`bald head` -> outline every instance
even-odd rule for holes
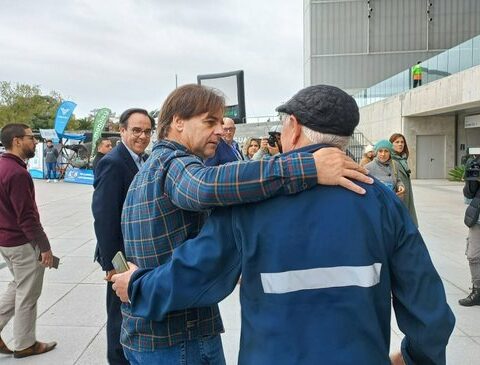
[[[236,127],[234,121],[230,118],[226,117],[224,118],[223,119],[223,129],[224,133],[223,137],[224,141],[228,144],[231,144],[233,140],[235,133]]]

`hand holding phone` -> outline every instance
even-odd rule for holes
[[[53,260],[51,268],[58,269],[60,261],[60,258],[56,256],[52,255]],[[42,253],[40,253],[38,259],[38,261],[42,262]]]
[[[135,264],[131,263],[125,263],[129,269],[125,272],[117,273],[111,277],[112,284],[112,288],[123,303],[129,303],[128,288],[130,280],[132,275],[138,268]],[[123,260],[124,260],[123,254],[122,256]],[[123,268],[119,268],[120,270]]]
[[[122,252],[118,251],[112,260],[112,265],[113,265],[116,272],[117,273],[122,273],[129,270],[129,267],[125,258]]]

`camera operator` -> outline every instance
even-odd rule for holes
[[[465,184],[463,193],[469,205],[465,213],[465,223],[469,228],[466,253],[471,273],[472,285],[472,292],[465,298],[459,300],[459,304],[463,306],[469,306],[480,305],[480,223],[479,219],[480,207],[480,155],[475,158],[467,162],[465,174]]]
[[[280,139],[281,133],[281,125],[272,127],[268,133],[269,137],[262,138],[260,144],[260,149],[253,155],[252,160],[259,160],[267,156],[273,156],[277,154],[282,153],[282,147]]]

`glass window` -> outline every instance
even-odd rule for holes
[[[374,103],[376,101],[377,93],[377,85],[375,85],[370,88],[370,103]]]
[[[392,81],[391,86],[390,95],[394,95],[399,93],[400,92],[401,82],[400,75],[402,74],[397,74],[391,78]]]
[[[386,80],[385,80],[377,84],[376,91],[376,101],[377,101],[383,98],[385,94],[385,92]]]
[[[389,82],[389,79],[388,79],[386,80],[385,80],[379,84],[378,93],[378,97],[377,101],[380,100],[384,99],[386,96],[387,90],[387,86]]]
[[[376,102],[380,100],[381,99],[382,91],[382,83],[380,83],[374,86],[372,94],[373,98],[373,102]]]
[[[402,91],[407,91],[410,87],[410,79],[411,81],[410,73],[410,69],[407,69],[401,73],[401,77]]]
[[[423,70],[423,79],[424,83],[428,83],[480,64],[480,35],[471,39],[421,63]],[[402,72],[370,87],[355,95],[359,107],[373,103],[408,90],[413,87],[412,80],[411,69],[409,68]]]
[[[459,57],[459,62],[460,62],[459,66],[460,70],[465,70],[471,67],[472,67],[472,57],[473,51],[472,47],[473,43],[472,39],[469,40],[459,45],[460,52]]]
[[[429,77],[430,69],[430,60],[426,60],[421,63],[422,69],[422,76],[423,84],[425,84],[431,81]]]
[[[390,97],[390,96],[394,95],[393,88],[393,81],[394,77],[389,77],[385,82],[383,92],[383,97]]]
[[[449,74],[453,74],[458,72],[460,69],[460,59],[459,61],[460,53],[459,46],[457,46],[447,51],[448,59],[448,65],[447,69]]]
[[[437,62],[437,72],[440,77],[444,77],[450,75],[448,71],[448,52],[444,52],[436,56]]]
[[[434,81],[438,79],[437,67],[438,61],[437,57],[433,57],[426,61],[425,69],[426,83],[428,83]]]
[[[472,60],[473,66],[480,65],[480,36],[476,36],[478,37],[473,38],[472,47],[473,54],[472,55]]]

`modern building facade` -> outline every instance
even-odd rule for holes
[[[413,65],[418,61],[423,61],[480,33],[480,1],[476,0],[304,0],[304,85],[329,84],[337,86],[352,94],[377,83]]]
[[[358,129],[373,142],[386,138],[397,132],[404,134],[408,143],[410,152],[409,164],[412,171],[412,178],[424,179],[447,178],[449,170],[461,164],[469,151],[480,148],[480,86],[480,66],[475,66],[444,78],[367,105],[360,108],[360,122]],[[480,46],[476,50],[480,55]]]

